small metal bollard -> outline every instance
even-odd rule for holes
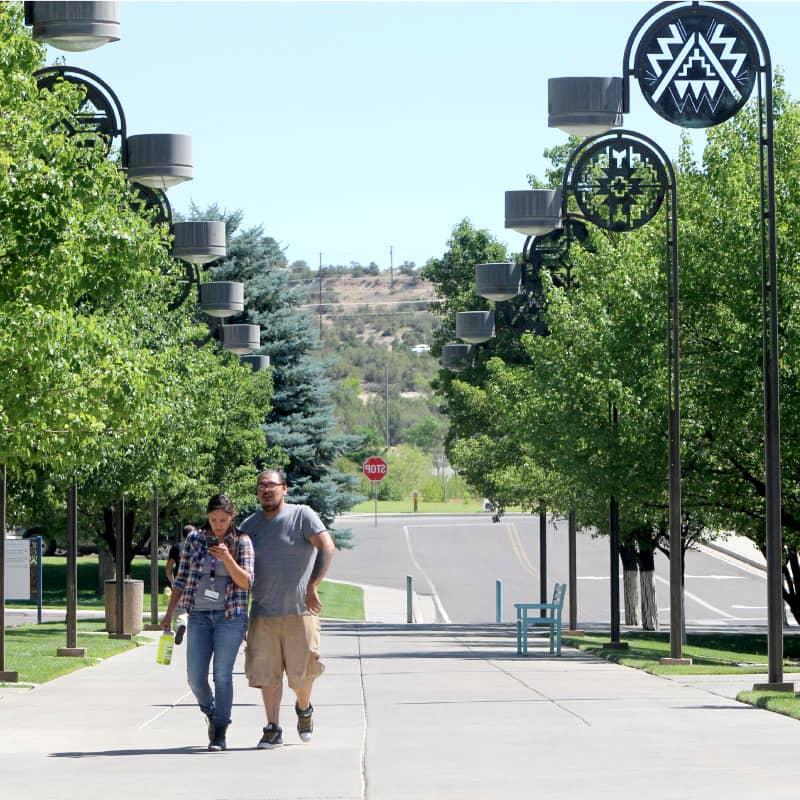
[[[496,581],[496,623],[502,623],[503,592],[503,587],[502,580],[498,579]]]
[[[413,577],[406,575],[406,621],[408,625],[414,622],[413,614]]]

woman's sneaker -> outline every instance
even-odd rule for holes
[[[300,738],[303,742],[307,742],[311,740],[314,728],[313,721],[313,707],[310,703],[307,709],[301,711],[295,703],[295,710],[298,718],[297,729]]]
[[[223,751],[227,749],[226,737],[227,725],[222,726],[215,726],[215,728],[208,747],[208,751]]]
[[[271,749],[283,745],[282,734],[282,729],[273,723],[269,723],[266,727],[263,728],[263,734],[257,746],[258,749]]]

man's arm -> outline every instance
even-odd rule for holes
[[[315,561],[307,588],[306,597],[306,602],[308,610],[317,615],[323,608],[318,593],[318,587],[328,570],[332,562],[335,551],[335,546],[333,540],[328,531],[324,530],[309,537],[309,541],[317,550]]]

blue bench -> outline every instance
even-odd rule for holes
[[[552,603],[515,603],[516,615],[517,654],[527,656],[528,650],[528,628],[548,627],[550,652],[561,656],[561,620],[566,588],[566,584],[556,583],[554,589]],[[540,615],[541,610],[545,611],[544,616]]]

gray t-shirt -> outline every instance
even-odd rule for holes
[[[305,600],[307,586],[316,557],[317,550],[310,542],[310,537],[325,530],[325,526],[315,512],[309,506],[285,503],[277,515],[271,519],[266,518],[262,511],[255,512],[242,523],[241,529],[249,535],[253,544],[255,557],[251,612],[252,616],[281,616],[309,614]]]

